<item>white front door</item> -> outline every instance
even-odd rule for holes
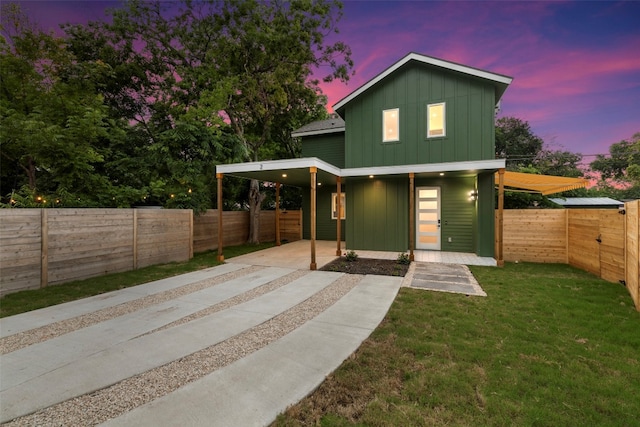
[[[416,190],[416,249],[431,250],[441,250],[440,213],[440,187],[417,187]]]

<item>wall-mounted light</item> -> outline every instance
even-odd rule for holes
[[[478,198],[478,194],[477,190],[474,189],[469,192],[469,200],[472,201],[476,201]]]
[[[284,172],[282,175],[283,178],[286,178],[287,176],[286,172],[285,174]]]

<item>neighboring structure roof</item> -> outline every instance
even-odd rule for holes
[[[551,201],[557,204],[568,208],[573,207],[610,207],[614,208],[623,206],[625,204],[620,201],[606,197],[575,197],[571,198],[550,198]]]
[[[496,103],[498,102],[510,83],[514,80],[512,77],[494,73],[460,64],[416,53],[410,53],[403,58],[341,100],[333,106],[333,109],[340,114],[345,105],[358,96],[409,62],[413,61],[453,71],[488,80],[492,82],[495,88],[496,98]]]
[[[312,122],[292,132],[291,137],[299,137],[317,135],[339,132],[345,132],[345,123],[343,119],[339,117],[338,117]]]
[[[588,182],[585,178],[571,178],[554,176],[514,172],[510,171],[505,171],[504,176],[504,186],[519,189],[524,189],[540,193],[546,195],[558,193],[579,188],[585,188]],[[499,185],[499,174],[495,173],[495,184]]]

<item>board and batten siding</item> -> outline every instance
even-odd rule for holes
[[[333,133],[325,134],[314,136],[307,136],[302,139],[302,157],[316,157],[339,168],[344,168],[345,164],[345,136],[344,132],[337,132]]]
[[[495,158],[495,128],[494,124],[495,102],[494,88],[490,84],[479,79],[418,64],[408,64],[346,105],[345,110],[346,131],[345,166],[349,168],[359,167],[450,162],[491,159]],[[426,108],[428,104],[446,102],[446,137],[426,138]],[[399,108],[400,120],[399,142],[382,143],[382,110]]]
[[[440,187],[441,191],[441,251],[474,253],[476,246],[476,209],[475,202],[469,200],[469,192],[475,188],[475,177],[466,177],[426,179],[422,178],[416,179],[416,187]]]
[[[408,178],[362,179],[354,178],[349,180],[346,195],[346,214],[349,218],[349,222],[346,232],[346,243],[348,249],[376,250],[405,252],[408,247],[408,196],[409,182]]]

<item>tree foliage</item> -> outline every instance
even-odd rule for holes
[[[341,4],[329,1],[190,1],[173,2],[130,0],[111,12],[113,22],[92,22],[86,25],[65,25],[66,38],[57,38],[26,26],[16,5],[3,9],[1,122],[2,152],[2,193],[14,192],[14,199],[24,205],[32,196],[89,206],[127,206],[145,204],[202,209],[212,207],[215,199],[214,168],[217,163],[299,156],[299,142],[289,137],[293,129],[324,116],[326,99],[321,95],[315,74],[328,70],[321,78],[347,80],[352,67],[349,48],[341,42],[327,42],[341,13]],[[227,207],[259,209],[265,187],[254,192],[252,201],[225,199]],[[248,197],[250,192],[246,181],[225,179],[225,191],[233,197]],[[5,28],[16,28],[11,37]],[[15,191],[23,186],[21,197]]]

